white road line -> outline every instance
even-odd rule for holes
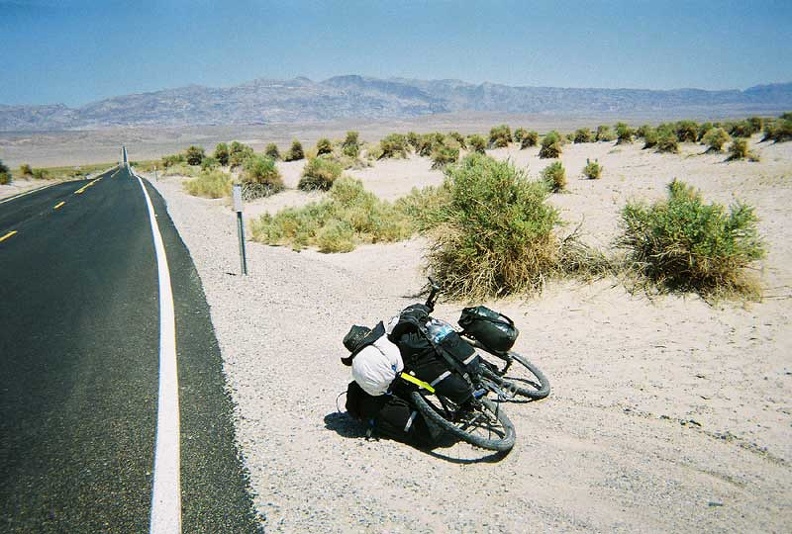
[[[147,204],[157,259],[159,284],[160,330],[159,391],[154,469],[150,525],[150,534],[172,534],[181,532],[180,449],[180,425],[177,363],[175,333],[175,315],[170,277],[165,250],[152,202],[141,178],[136,176],[142,188]]]

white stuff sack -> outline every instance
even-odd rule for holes
[[[386,393],[392,382],[404,367],[399,348],[388,340],[387,336],[383,335],[372,344],[367,346],[356,354],[352,362],[352,374],[354,379],[367,394],[374,396],[379,396]]]

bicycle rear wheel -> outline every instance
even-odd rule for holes
[[[470,409],[462,410],[451,401],[441,396],[424,394],[420,391],[412,391],[412,399],[418,410],[428,419],[447,432],[464,441],[478,447],[501,452],[508,451],[513,448],[517,436],[513,425],[499,405],[486,398],[482,398],[474,400]]]
[[[494,366],[482,365],[482,374],[499,386],[500,391],[498,393],[502,400],[512,400],[518,395],[534,399],[541,399],[547,397],[550,392],[550,385],[549,381],[540,369],[529,361],[523,356],[514,352],[509,352],[504,355],[494,355],[499,358],[505,359],[507,365],[497,370]]]

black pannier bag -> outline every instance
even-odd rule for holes
[[[514,322],[508,317],[484,306],[463,308],[458,324],[463,328],[465,334],[479,342],[485,347],[496,352],[507,352],[512,348],[519,334],[518,329],[514,326]]]

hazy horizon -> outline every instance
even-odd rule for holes
[[[745,0],[651,2],[646,0],[536,1],[498,0],[392,0],[386,4],[369,0],[294,0],[288,3],[258,0],[219,3],[209,0],[141,0],[133,3],[120,0],[0,0],[0,68],[8,77],[0,89],[0,104],[15,105],[65,104],[73,108],[114,96],[143,93],[192,85],[226,88],[256,79],[291,79],[301,75],[317,82],[337,75],[356,74],[377,78],[456,79],[475,84],[488,82],[513,86],[583,88],[743,90],[753,86],[792,81],[792,3],[773,0],[762,2],[762,9]]]

